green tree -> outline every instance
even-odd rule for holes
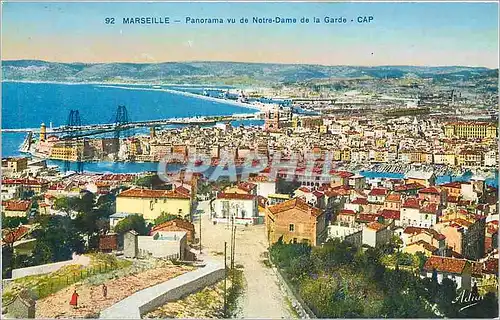
[[[60,210],[68,214],[72,212],[73,211],[78,211],[78,205],[77,203],[78,201],[76,197],[59,197],[61,198],[57,198],[54,202],[54,207],[56,210]]]
[[[28,219],[25,217],[5,217],[4,213],[3,215],[2,213],[2,226],[5,230],[5,228],[11,229],[12,228],[16,228],[21,224],[26,224],[28,223]]]
[[[4,279],[11,278],[12,274],[13,256],[13,250],[12,246],[9,246],[6,245],[2,246],[2,278]]]
[[[130,230],[134,230],[140,235],[146,235],[149,233],[149,229],[142,215],[130,215],[118,222],[114,229],[114,231],[120,234],[122,234]]]
[[[46,264],[52,262],[53,257],[53,253],[51,247],[49,247],[48,243],[44,241],[37,241],[33,250],[33,253],[31,258],[32,264],[33,265],[37,265]]]
[[[422,270],[428,258],[423,252],[418,251],[416,254],[417,258],[418,256],[419,264],[418,263],[419,270]]]
[[[27,190],[22,192],[20,198],[23,200],[29,200],[33,198],[35,194],[33,190]]]
[[[276,187],[277,193],[285,194],[289,194],[289,195],[293,194],[293,192],[301,186],[301,183],[297,181],[286,181],[288,180],[282,178],[278,178],[276,183]]]
[[[457,294],[457,287],[454,281],[448,278],[444,278],[438,288],[436,297],[438,308],[445,316],[450,318],[454,318],[458,316],[457,311],[456,305],[453,304]]]
[[[34,251],[34,255],[41,261],[46,261],[54,262],[67,260],[71,258],[73,253],[80,253],[84,252],[84,242],[79,232],[75,227],[73,221],[68,217],[64,216],[48,216],[37,220],[40,225],[40,227],[33,231],[32,234],[33,238],[37,239]],[[46,258],[50,255],[50,259]]]
[[[37,200],[33,200],[32,203],[31,208],[29,213],[29,217],[31,218],[36,216],[39,215],[39,205]]]
[[[75,228],[80,234],[84,234],[87,236],[89,249],[94,249],[98,247],[98,238],[100,234],[105,234],[109,227],[109,221],[105,215],[105,212],[98,210],[92,210],[86,213],[82,212],[78,213],[76,217],[73,221]]]
[[[155,226],[172,220],[180,218],[180,216],[171,214],[166,212],[162,212],[160,216],[159,216],[154,220],[154,224]]]
[[[134,180],[134,184],[141,187],[144,187],[152,189],[155,181],[155,175],[146,175],[148,176],[139,177]]]

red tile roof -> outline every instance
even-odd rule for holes
[[[401,200],[401,195],[398,193],[392,193],[388,195],[385,200],[387,202],[400,202]]]
[[[332,175],[340,176],[342,178],[348,178],[353,176],[356,174],[346,171],[337,171],[331,170],[333,171],[330,171]]]
[[[435,203],[429,203],[425,205],[420,209],[421,212],[431,214],[437,214],[438,212],[438,205]]]
[[[324,195],[323,193],[318,191],[314,191],[313,194],[315,197],[320,198],[324,196]]]
[[[267,200],[268,202],[267,198],[260,195],[257,196],[258,205],[262,207],[265,207],[267,204]]]
[[[194,232],[195,228],[193,224],[186,220],[177,218],[172,220],[165,222],[153,227],[150,233],[151,234],[153,233],[152,232],[164,230],[165,231],[169,231],[170,228],[174,226],[179,227],[186,230]]]
[[[190,196],[175,191],[167,190],[157,190],[145,189],[141,189],[135,188],[137,189],[129,189],[122,192],[117,197],[121,197],[144,198],[169,198],[186,199],[190,199]]]
[[[18,241],[24,237],[30,229],[22,225],[17,228],[14,230],[5,232],[7,233],[2,237],[2,242],[9,244]]]
[[[249,194],[228,193],[227,193],[220,192],[217,194],[217,198],[220,199],[229,199],[248,200],[253,200],[257,197],[255,195]]]
[[[367,228],[374,230],[379,231],[380,231],[386,228],[388,226],[377,222],[373,222],[369,224],[368,223]]]
[[[450,220],[450,225],[453,224],[457,225],[461,227],[466,227],[466,228],[470,227],[473,223],[470,222],[464,219],[459,218],[455,218],[455,219]]]
[[[404,203],[403,206],[403,208],[409,208],[420,209],[420,204],[418,199],[414,198],[407,198]]]
[[[410,184],[398,185],[400,186],[395,186],[394,190],[400,192],[404,191],[413,190],[424,189],[425,187],[424,185],[417,183],[408,183]]]
[[[387,194],[387,189],[383,188],[373,188],[369,193],[370,196],[383,196]]]
[[[409,246],[416,245],[421,246],[425,249],[433,253],[439,250],[438,249],[438,248],[434,246],[423,240],[419,240],[419,241],[409,244],[408,244],[407,248]]]
[[[9,200],[1,202],[3,207],[4,207],[4,210],[13,211],[23,211],[23,212],[27,211],[30,207],[32,203],[32,201],[26,200]]]
[[[396,210],[384,209],[377,213],[381,215],[386,219],[400,220],[400,211]]]
[[[352,210],[344,209],[340,211],[339,214],[340,215],[356,215],[356,212]]]
[[[456,188],[460,189],[461,187],[461,182],[450,182],[448,183],[442,184],[439,186],[443,187],[452,188]]]
[[[252,183],[246,182],[241,182],[238,186],[238,188],[246,192],[250,192],[257,187],[257,185]]]
[[[249,177],[248,179],[249,181],[258,182],[272,182],[272,181],[268,179],[270,178],[268,176],[258,175],[260,176]]]
[[[423,232],[428,233],[432,235],[434,239],[439,240],[444,240],[446,237],[435,230],[430,228],[424,228],[409,226],[404,229],[403,233],[411,235],[416,234],[422,233]]]
[[[483,267],[483,272],[486,273],[494,274],[498,274],[499,268],[499,263],[498,259],[491,258],[484,262]]]
[[[367,205],[368,204],[368,200],[364,198],[357,198],[350,202],[353,204],[363,205]]]
[[[377,220],[382,215],[374,214],[359,214],[356,220],[362,222],[373,222]]]
[[[424,270],[432,272],[434,268],[439,272],[444,272],[458,274],[462,274],[464,269],[467,264],[467,261],[463,259],[450,258],[450,257],[431,256],[427,260],[423,268]]]
[[[181,193],[186,195],[190,195],[190,190],[182,186],[180,186],[175,188],[175,192]]]
[[[32,179],[26,178],[24,179],[2,179],[2,184],[9,185],[7,184],[29,185],[39,185],[46,184],[47,182],[42,180]]]
[[[438,195],[441,194],[441,191],[435,187],[431,186],[432,187],[425,188],[418,191],[419,193],[428,194],[434,194]]]
[[[315,207],[314,207],[303,200],[299,198],[294,198],[272,206],[268,207],[269,211],[275,214],[293,209],[297,209],[304,212],[309,212],[314,216],[319,216],[323,213],[322,212],[321,210]]]

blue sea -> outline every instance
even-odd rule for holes
[[[155,90],[136,90],[121,88],[104,87],[99,85],[77,84],[70,85],[65,84],[32,83],[2,82],[2,128],[38,128],[43,121],[48,126],[51,122],[55,127],[66,124],[70,110],[78,109],[82,120],[82,124],[94,124],[114,122],[116,109],[120,105],[126,106],[128,115],[130,121],[148,120],[211,115],[229,115],[237,113],[253,113],[255,110],[225,103],[207,100]]]
[[[231,104],[155,90],[131,90],[138,87],[147,88],[148,86],[119,86],[128,88],[119,88],[90,84],[67,84],[2,82],[2,128],[16,129],[21,128],[39,128],[42,122],[48,125],[58,126],[66,124],[70,110],[79,110],[82,124],[91,124],[110,123],[114,122],[117,105],[126,105],[129,121],[151,120],[184,117],[255,113],[254,109],[236,106]],[[130,172],[135,172],[156,170],[157,165],[149,163],[85,163],[85,170],[89,171]],[[25,137],[25,133],[5,132],[2,135],[2,157],[15,156],[21,155],[18,150]],[[262,125],[264,121],[256,120],[246,120],[242,121],[234,121],[232,125]],[[188,92],[198,92],[202,89],[195,87],[181,87],[165,87]],[[134,133],[148,133],[147,129],[137,129]],[[49,161],[50,164],[62,165],[57,161]]]

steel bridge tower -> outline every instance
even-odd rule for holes
[[[64,149],[65,153],[75,143],[77,152],[80,151],[79,144],[84,141],[80,138],[73,138],[79,134],[78,127],[82,127],[82,123],[80,115],[79,110],[70,110],[67,121],[67,125],[69,130],[68,135],[63,138],[64,142]],[[77,169],[76,171],[80,173],[83,172],[83,160],[84,144],[80,154],[77,154]],[[66,172],[70,170],[71,166],[71,162],[68,158],[68,154],[66,153],[64,163],[64,171]]]
[[[130,121],[128,115],[127,108],[123,105],[119,105],[116,110],[116,112],[114,120],[115,127],[114,134],[114,138],[116,145],[117,151],[116,149],[116,154],[115,159],[119,158],[118,157],[118,154],[120,150],[121,136],[122,126],[128,124]]]

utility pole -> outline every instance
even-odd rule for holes
[[[235,240],[236,230],[236,226],[233,227],[232,241],[233,245],[232,252],[231,269],[233,270],[233,275],[234,273],[234,268],[235,252]]]
[[[230,266],[232,271],[234,267],[234,261],[235,239],[235,233],[236,228],[234,224],[235,224],[235,219],[237,215],[237,212],[238,208],[236,207],[235,206],[236,214],[233,214],[232,220],[231,231],[231,249]]]
[[[202,211],[199,211],[199,253],[202,254],[202,244],[201,240],[202,232]]]
[[[224,303],[223,307],[224,313],[224,318],[228,317],[227,316],[227,301],[226,297],[227,293],[227,242],[225,242],[224,245],[224,264],[225,268],[224,285]]]

